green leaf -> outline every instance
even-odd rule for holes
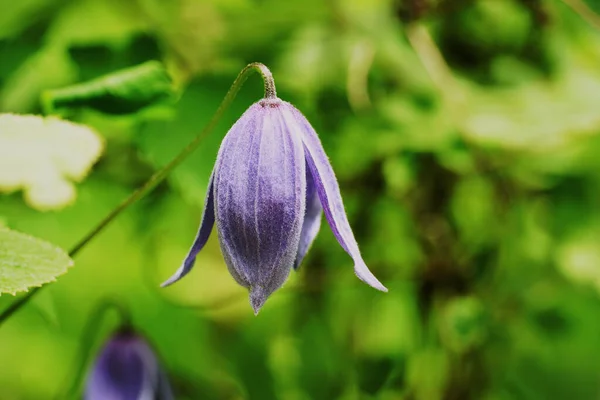
[[[107,114],[121,115],[135,113],[147,107],[172,100],[175,94],[171,79],[161,62],[150,61],[140,65],[122,70],[84,83],[44,92],[42,98],[44,109],[50,112],[62,109],[91,108]]]
[[[45,283],[54,281],[57,276],[64,274],[74,263],[66,252],[53,244],[31,236],[4,228],[0,228],[0,293],[14,293],[33,287],[38,287]]]
[[[80,181],[87,175],[91,167],[101,154],[104,146],[102,138],[89,127],[54,118],[44,118],[33,115],[0,114],[0,193],[23,189],[27,204],[39,210],[48,210],[59,209],[73,202],[76,196],[76,192],[71,180]]]

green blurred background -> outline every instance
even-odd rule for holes
[[[303,267],[268,301],[258,317],[254,317],[244,289],[236,285],[226,270],[214,232],[190,276],[166,290],[157,286],[177,268],[193,240],[202,211],[206,187],[220,141],[239,115],[263,94],[259,77],[251,77],[215,130],[166,181],[107,228],[76,257],[75,267],[46,288],[0,328],[0,400],[60,398],[78,373],[80,359],[93,356],[118,321],[111,314],[91,338],[82,338],[84,327],[107,297],[130,306],[136,327],[147,336],[161,356],[179,399],[432,399],[598,399],[600,395],[600,39],[596,4],[554,0],[300,0],[0,0],[0,112],[41,114],[40,95],[45,90],[81,82],[153,59],[165,62],[181,95],[176,101],[124,115],[109,115],[90,109],[73,110],[65,117],[95,128],[105,140],[105,152],[84,181],[77,184],[77,200],[58,211],[40,212],[25,204],[21,192],[0,195],[0,219],[8,227],[38,236],[68,249],[153,172],[170,160],[210,119],[238,72],[249,62],[261,61],[273,70],[280,97],[297,105],[319,133],[337,174],[349,217],[368,266],[390,290],[384,295],[361,283],[353,274],[352,264],[325,223]],[[3,294],[0,305],[3,309],[16,299]],[[81,341],[94,343],[83,354]]]

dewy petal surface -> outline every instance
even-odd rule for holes
[[[160,286],[165,287],[177,281],[189,273],[194,265],[197,255],[205,245],[209,238],[215,221],[213,185],[214,177],[214,170],[210,178],[205,201],[205,205],[199,229],[193,244],[182,264],[178,270],[166,281]]]
[[[282,108],[283,102],[278,99],[261,100],[251,106],[228,133],[220,149],[215,170],[215,212],[220,244],[228,269],[239,284],[249,289],[251,304],[256,314],[270,294],[285,282],[296,258],[305,209],[305,198],[306,184],[304,151],[300,137],[293,134],[283,122]]]
[[[355,264],[354,268],[356,274],[362,281],[379,290],[387,292],[387,290],[368,268],[363,260],[345,212],[338,184],[332,167],[316,133],[306,118],[288,102],[288,106],[283,108],[287,126],[297,126],[299,131],[294,134],[301,136],[304,146],[307,165],[311,172],[327,220],[337,240],[344,249],[352,258]]]
[[[310,168],[307,165],[306,170],[306,209],[296,258],[294,262],[294,268],[297,269],[300,265],[306,254],[310,248],[320,229],[323,208],[322,207]]]
[[[150,399],[169,400],[173,399],[170,387],[166,379],[162,384],[167,386],[159,390],[159,384],[161,371],[156,356],[144,340],[132,333],[119,333],[107,342],[96,362],[86,385],[85,400],[139,400]]]

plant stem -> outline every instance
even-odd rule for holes
[[[264,85],[264,98],[276,98],[276,89],[273,77],[269,69],[263,63],[250,63],[238,75],[210,121],[198,135],[171,161],[164,167],[151,176],[145,183],[124,200],[103,219],[69,251],[69,256],[73,257],[110,223],[126,209],[147,194],[166,178],[170,172],[185,160],[200,144],[207,135],[213,130],[225,111],[231,104],[241,87],[248,77],[250,73],[254,71],[259,73],[263,79]],[[32,289],[14,302],[0,314],[0,326],[40,291],[44,286]]]
[[[260,63],[251,63],[241,72],[238,78],[241,77],[245,70],[249,68],[253,69],[260,73],[264,83],[264,97],[268,99],[272,99],[277,97],[276,86],[271,72],[264,64]],[[244,76],[242,83],[246,78]]]

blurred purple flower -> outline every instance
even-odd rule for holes
[[[114,335],[105,345],[95,363],[87,381],[84,400],[170,400],[174,399],[169,383],[158,362],[157,358],[152,350],[143,338],[130,331],[123,331]]]
[[[293,267],[297,269],[319,231],[322,211],[340,245],[354,259],[356,276],[380,291],[388,291],[370,271],[363,260],[346,215],[336,177],[317,135],[308,121],[294,106],[277,98],[266,98],[252,105],[232,127],[222,142],[208,187],[204,213],[199,230],[192,247],[180,268],[163,286],[171,284],[182,278],[192,269],[197,255],[207,242],[215,221],[222,252],[230,273],[239,284],[249,289],[251,304],[256,314],[271,293],[283,285]]]

